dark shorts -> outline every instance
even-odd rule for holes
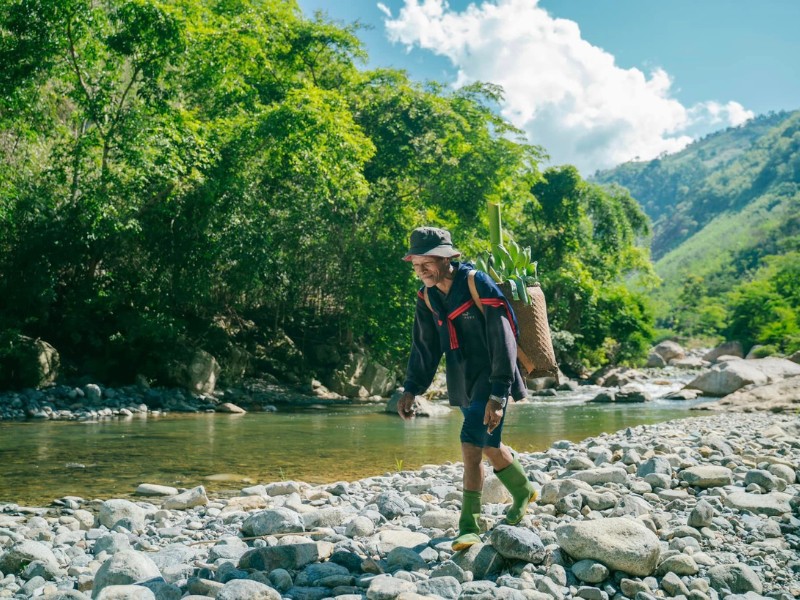
[[[499,425],[494,429],[491,435],[488,434],[487,427],[483,422],[488,397],[485,401],[473,400],[467,408],[462,407],[461,410],[464,417],[460,437],[461,443],[468,443],[482,448],[487,447],[499,448],[501,441],[501,435],[505,417],[505,410]]]

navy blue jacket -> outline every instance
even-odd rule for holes
[[[500,289],[488,275],[479,271],[475,274],[475,285],[484,307],[484,314],[475,306],[468,284],[468,273],[475,268],[472,264],[453,262],[456,271],[453,283],[447,296],[435,287],[427,289],[433,311],[429,309],[424,300],[424,286],[418,293],[412,337],[412,347],[404,385],[405,391],[420,395],[431,385],[443,353],[446,357],[446,378],[450,405],[466,407],[474,400],[485,402],[490,393],[502,397],[510,396],[516,400],[526,398],[526,386],[516,360],[516,316]]]

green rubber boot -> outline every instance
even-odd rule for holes
[[[464,550],[481,541],[478,534],[480,530],[477,521],[481,511],[481,491],[476,491],[464,490],[463,495],[461,514],[459,521],[459,536],[452,542],[452,550],[457,551]]]
[[[525,473],[516,456],[514,456],[513,462],[507,467],[500,471],[496,471],[495,474],[512,495],[513,501],[512,506],[509,508],[505,519],[508,524],[515,525],[521,521],[527,510],[529,503],[535,501],[539,495]]]

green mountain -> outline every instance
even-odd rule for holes
[[[593,181],[603,184],[617,184],[627,188],[653,221],[652,257],[663,284],[653,293],[659,325],[684,334],[718,334],[755,343],[769,343],[784,348],[800,329],[800,279],[789,275],[800,270],[800,111],[775,113],[753,119],[742,126],[711,134],[673,155],[646,162],[633,162],[595,174]],[[777,284],[787,279],[786,290]],[[770,310],[772,316],[754,314]],[[772,328],[769,336],[763,331]]]

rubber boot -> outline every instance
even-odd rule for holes
[[[495,471],[495,474],[512,495],[513,501],[512,506],[508,509],[505,520],[507,524],[515,525],[521,521],[526,512],[529,503],[535,501],[538,496],[537,492],[525,473],[516,456],[514,456],[513,461],[509,466],[499,471]]]
[[[481,511],[481,491],[476,491],[464,490],[463,495],[461,514],[459,521],[459,536],[452,542],[452,549],[455,551],[463,550],[481,541],[478,534],[480,530],[477,521]]]

